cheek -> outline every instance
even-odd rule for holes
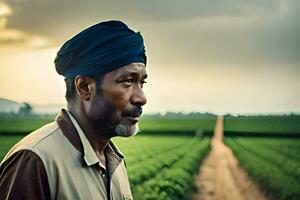
[[[107,95],[106,99],[109,100],[114,107],[118,110],[122,110],[123,109],[128,105],[130,101],[130,97],[129,92],[125,92],[121,90],[117,91],[111,92]]]
[[[106,107],[102,105],[101,99],[97,99],[99,98],[95,99],[91,102],[91,103],[88,110],[88,114],[91,119],[96,119],[100,118],[103,112],[103,107]]]

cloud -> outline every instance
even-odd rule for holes
[[[7,52],[11,51],[22,50],[30,48],[32,49],[37,48],[41,48],[49,45],[50,41],[48,38],[28,32],[25,31],[20,29],[14,28],[7,28],[8,19],[13,13],[12,9],[6,4],[4,2],[0,2],[0,45],[1,43],[0,50],[2,52]]]
[[[125,19],[139,23],[149,22],[174,21],[185,22],[192,19],[198,18],[227,17],[264,16],[270,14],[277,9],[279,0],[275,0],[253,1],[249,0],[245,1],[237,0],[201,0],[203,1],[189,0],[184,1],[178,0],[167,0],[163,1],[157,0],[148,1],[132,0],[117,0],[113,1],[93,0],[81,1],[83,0],[21,0],[11,0],[6,2],[14,9],[14,15],[11,16],[9,25],[12,27],[17,27],[23,30],[28,30],[47,35],[48,34],[52,36],[61,37],[61,35],[85,26],[89,23],[96,22],[106,19]]]
[[[155,29],[149,30],[157,41],[153,40],[150,42],[157,43],[155,46],[157,57],[162,54],[164,58],[163,63],[180,63],[184,66],[194,65],[199,67],[201,65],[214,64],[222,66],[246,66],[251,67],[262,66],[272,68],[283,66],[287,64],[295,65],[299,65],[300,59],[300,47],[299,38],[300,30],[299,18],[300,13],[298,13],[300,2],[295,1],[282,1],[273,7],[273,12],[269,12],[268,8],[263,16],[263,9],[260,10],[260,15],[242,16],[237,17],[233,15],[232,16],[216,17],[216,16],[193,19],[181,23],[177,22],[160,23]],[[155,60],[159,63],[163,60]]]
[[[86,1],[78,0],[11,0],[7,2],[13,13],[8,17],[7,28],[17,30],[50,39],[58,46],[67,39],[84,28],[97,22],[109,19],[120,19],[125,21],[131,26],[142,32],[146,39],[147,48],[153,63],[178,63],[190,65],[208,64],[231,65],[251,65],[295,64],[299,63],[300,56],[298,56],[300,46],[298,36],[300,32],[299,27],[299,1],[295,0],[206,0],[199,1],[193,0],[167,0],[163,1],[157,0],[148,1],[132,0],[118,0],[114,1],[90,0]]]
[[[10,7],[5,4],[6,3],[0,2],[0,17],[5,17],[11,14],[11,10]]]
[[[299,37],[300,31],[300,1],[296,0],[180,0],[152,0],[148,1],[134,0],[115,0],[111,1],[95,0],[0,0],[0,54],[2,66],[14,66],[18,73],[25,74],[32,70],[25,68],[20,69],[19,65],[24,65],[41,70],[50,69],[54,70],[53,61],[56,51],[62,43],[78,32],[89,26],[98,22],[110,19],[119,19],[125,22],[135,30],[140,31],[145,39],[147,55],[149,59],[149,86],[144,87],[149,96],[149,110],[210,110],[243,112],[270,111],[299,111],[299,101],[300,91],[298,85],[300,77],[300,41]],[[18,85],[11,86],[11,81],[7,81],[7,96],[12,87],[17,88],[22,94],[19,98],[24,98],[24,92],[33,88],[23,89]],[[49,53],[47,48],[40,51],[26,52],[26,48],[44,48],[48,45],[54,46]],[[8,48],[19,49],[19,54],[3,54]],[[54,98],[63,97],[64,86],[59,93],[54,93],[50,96]],[[49,73],[40,71],[39,79],[44,80]],[[40,97],[46,102],[50,101],[48,96],[43,93]],[[24,57],[20,56],[27,53],[31,54]],[[53,71],[53,77],[58,75]]]

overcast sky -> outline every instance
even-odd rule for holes
[[[148,112],[183,111],[209,111],[219,113],[257,113],[300,112],[300,11],[300,1],[292,0],[161,0],[142,1],[138,0],[117,0],[111,1],[89,0],[84,1],[80,0],[0,0],[0,97],[7,98],[18,101],[27,101],[40,104],[49,104],[64,103],[64,86],[63,77],[58,76],[55,71],[53,62],[56,53],[64,41],[85,28],[98,22],[111,19],[122,20],[135,30],[141,32],[145,39],[146,50],[149,61],[147,66],[149,77],[148,83],[145,87],[148,103],[144,109]]]

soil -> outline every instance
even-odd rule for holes
[[[193,200],[265,200],[267,199],[247,174],[247,173],[240,168],[238,161],[235,157],[230,148],[223,143],[223,117],[219,116],[217,119],[213,138],[211,144],[211,150],[200,166],[199,173],[196,178],[196,184],[198,189],[197,193],[193,195]]]

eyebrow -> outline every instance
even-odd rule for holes
[[[125,72],[125,73],[119,76],[119,78],[120,78],[135,77],[139,75],[139,73],[135,72]],[[146,75],[145,73],[142,78],[145,79],[148,77],[147,73]]]

